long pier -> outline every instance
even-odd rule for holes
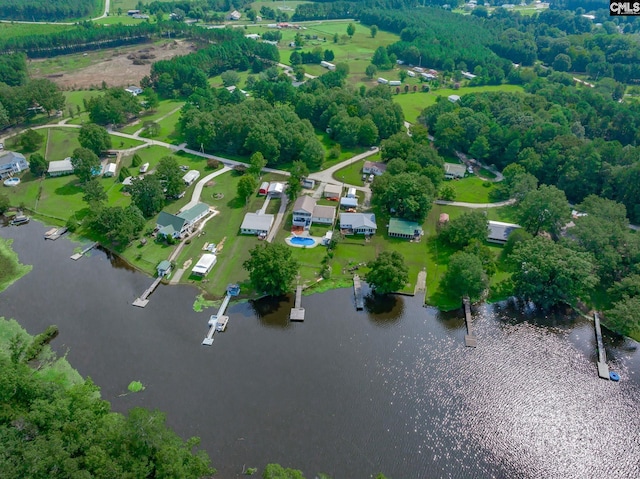
[[[79,253],[74,254],[70,257],[71,259],[76,261],[83,257],[85,254],[98,245],[98,244],[99,243],[95,242],[88,246]]]
[[[148,298],[158,286],[163,278],[162,276],[157,277],[151,285],[144,293],[133,302],[133,306],[144,308],[149,302]]]
[[[291,309],[290,316],[290,321],[304,321],[305,315],[305,309],[301,307],[302,293],[302,286],[298,285],[296,289],[296,294],[294,307]]]
[[[597,313],[598,312],[594,312],[594,325],[597,344],[598,352],[598,360],[597,362],[598,374],[600,378],[610,380],[610,374],[607,362],[606,361],[606,354],[603,341],[599,317]]]
[[[477,339],[473,333],[472,324],[472,320],[470,306],[470,300],[466,295],[463,300],[465,315],[465,320],[467,332],[465,335],[465,345],[468,347],[477,347]]]
[[[218,324],[223,324],[225,329],[228,321],[228,316],[224,315],[232,295],[228,292],[223,301],[219,309],[217,314],[211,315],[208,322],[209,330],[207,335],[202,342],[202,345],[206,345],[211,346],[214,340],[213,336],[218,329]]]
[[[354,290],[356,310],[364,310],[364,301],[362,292],[362,288],[359,275],[355,274],[353,278]]]

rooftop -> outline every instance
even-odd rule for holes
[[[11,164],[17,161],[25,160],[25,157],[21,153],[5,150],[0,152],[0,165]]]
[[[209,210],[209,205],[202,203],[197,203],[193,207],[178,214],[177,216],[185,220],[190,223],[203,214]]]
[[[313,217],[320,218],[324,218],[333,219],[335,216],[335,207],[331,206],[318,205],[313,208]]]
[[[48,173],[55,173],[69,171],[73,171],[74,169],[70,158],[65,158],[64,160],[54,161],[49,162]]]
[[[464,165],[460,164],[448,163],[444,163],[445,172],[448,173],[460,176],[464,176],[466,172],[466,168]]]
[[[297,198],[295,202],[293,207],[293,211],[304,211],[309,213],[313,213],[316,206],[316,200],[310,196],[304,195]]]
[[[366,227],[377,228],[377,226],[375,218],[375,214],[367,213],[341,213],[340,218],[341,228],[343,224],[348,225],[353,228]]]
[[[270,214],[248,213],[245,216],[240,229],[255,230],[264,231],[268,231],[273,223],[274,219],[274,215]]]

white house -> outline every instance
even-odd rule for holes
[[[284,183],[278,182],[271,182],[269,185],[268,194],[269,196],[274,197],[281,197],[284,192],[284,187],[285,187]]]
[[[0,152],[0,176],[3,178],[23,171],[29,168],[29,164],[21,153],[5,150]]]
[[[343,234],[360,234],[371,235],[376,233],[377,226],[374,214],[368,213],[340,213],[340,228]]]
[[[197,170],[190,170],[183,176],[183,180],[186,185],[189,186],[200,177],[200,172]]]
[[[436,75],[435,75],[431,73],[424,72],[420,74],[422,78],[423,78],[428,81],[430,81],[436,79]]]
[[[130,86],[125,89],[125,90],[134,96],[138,96],[139,94],[143,93],[143,89],[138,86]]]
[[[274,221],[274,215],[270,214],[251,213],[247,213],[241,225],[241,234],[249,234],[261,236],[265,236],[269,233]]]
[[[453,103],[455,103],[460,100],[460,96],[458,95],[453,94],[448,96],[448,100]]]
[[[71,162],[71,158],[68,157],[63,160],[57,161],[50,161],[48,169],[48,174],[53,177],[66,175],[73,174],[74,168]]]
[[[393,80],[388,82],[389,86],[399,86],[403,83],[401,81],[397,80]]]
[[[417,74],[413,71],[409,70],[407,70],[407,75],[410,77],[415,77],[416,75]]]
[[[327,184],[324,189],[323,196],[326,198],[339,198],[342,192],[342,187],[338,185],[328,184]]]
[[[204,253],[200,258],[197,263],[192,270],[192,275],[202,276],[206,276],[211,270],[217,261],[217,256],[214,254]]]
[[[373,174],[377,176],[382,175],[386,171],[387,165],[384,163],[379,162],[365,161],[362,171],[365,174]]]
[[[382,78],[378,78],[377,81],[380,84],[389,84],[389,81],[386,79]]]
[[[445,178],[447,179],[464,178],[466,171],[466,165],[449,163],[444,163],[445,174]]]
[[[328,69],[332,71],[336,69],[336,66],[333,64],[329,62],[325,61],[321,61],[320,64],[323,67]]]
[[[233,11],[229,13],[225,16],[225,20],[232,21],[238,21],[241,17],[241,13],[236,10]]]
[[[117,167],[115,163],[108,163],[105,167],[103,172],[103,176],[106,177],[112,177],[116,174]]]
[[[487,241],[495,243],[504,244],[506,243],[510,234],[515,230],[521,228],[521,226],[516,224],[507,223],[495,221],[488,221],[488,228]]]
[[[469,80],[473,80],[477,76],[469,72],[465,71],[461,71],[462,76],[467,79]]]
[[[294,204],[292,215],[293,215],[292,222],[293,226],[300,226],[306,229],[311,225],[313,213],[316,206],[316,200],[310,196],[304,195],[297,198]]]
[[[257,41],[258,40],[261,38],[259,34],[255,34],[256,33],[252,34],[246,34],[245,37],[246,38],[252,39]]]

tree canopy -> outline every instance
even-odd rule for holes
[[[277,296],[285,293],[291,290],[293,282],[298,272],[299,264],[293,257],[290,248],[282,244],[264,243],[256,245],[250,252],[250,258],[243,263],[243,268],[249,272],[250,281],[253,287],[259,292],[272,296]]]
[[[385,211],[390,212],[404,219],[422,223],[426,217],[432,206],[432,202],[435,196],[435,189],[430,179],[424,176],[418,176],[407,173],[403,173],[393,176],[386,173],[375,179],[371,187],[373,195],[372,201]]]
[[[87,148],[75,148],[71,157],[71,162],[73,166],[75,175],[79,178],[82,183],[86,183],[95,175],[100,174],[100,160],[97,155]]]
[[[112,144],[111,137],[105,128],[93,123],[89,123],[82,126],[79,133],[78,140],[81,146],[90,150],[98,156],[102,153],[111,148]]]
[[[489,284],[488,278],[484,270],[481,259],[476,255],[466,252],[457,252],[450,257],[448,267],[442,280],[441,287],[446,294],[452,297],[461,298],[468,295],[472,302],[478,301]]]
[[[553,186],[541,185],[537,190],[533,190],[526,194],[520,204],[517,211],[517,218],[520,225],[531,234],[536,235],[540,232],[544,231],[557,236],[569,220],[571,216],[571,211],[566,197],[564,192]]]
[[[482,242],[486,240],[488,232],[488,221],[483,211],[473,210],[453,219],[444,225],[440,232],[440,237],[446,242],[458,248],[462,248],[470,244],[474,240]]]
[[[370,270],[366,276],[366,280],[377,294],[385,294],[402,290],[409,280],[408,273],[408,268],[405,263],[404,258],[398,251],[384,251],[379,254],[375,260],[368,263],[367,266]]]

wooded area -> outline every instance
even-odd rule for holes
[[[93,15],[97,10],[99,6],[103,4],[101,0],[48,0],[44,2],[40,0],[0,0],[0,17],[3,19],[29,21],[57,21],[73,19],[79,19]]]

